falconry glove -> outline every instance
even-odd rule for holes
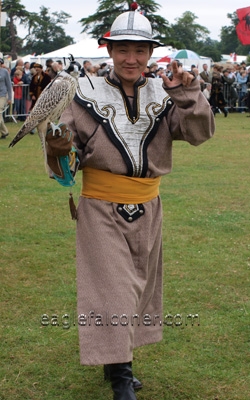
[[[51,172],[50,176],[55,179],[63,186],[73,186],[75,183],[74,177],[79,165],[79,162],[76,149],[72,145],[73,141],[73,137],[72,133],[64,123],[59,124],[60,129],[56,130],[55,135],[50,127],[47,131],[46,138],[46,142],[47,162]]]
[[[71,150],[73,141],[73,136],[71,132],[66,125],[67,124],[62,123],[58,125],[59,130],[57,128],[54,134],[53,131],[50,125],[47,131],[46,137],[47,147],[47,155],[53,156],[56,157],[64,156],[68,155]]]

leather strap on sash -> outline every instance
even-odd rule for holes
[[[110,202],[128,204],[137,204],[147,202],[158,196],[159,194],[160,177],[152,178],[142,178],[130,177],[111,173],[106,171],[86,167],[83,169],[82,190],[81,194],[83,197],[92,198],[103,200]]]

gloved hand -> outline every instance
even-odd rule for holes
[[[47,146],[46,144],[47,155],[54,157],[56,157],[65,156],[69,154],[72,148],[73,138],[73,136],[71,132],[66,125],[67,124],[62,123],[59,125],[60,131],[58,128],[53,135],[53,131],[51,127],[47,130],[46,138]]]

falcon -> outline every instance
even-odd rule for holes
[[[73,57],[72,57],[70,65],[67,70],[64,70],[58,73],[56,77],[45,87],[23,125],[10,144],[9,147],[13,147],[16,143],[29,133],[35,128],[37,128],[46,162],[45,138],[49,124],[53,131],[53,135],[62,133],[61,132],[60,128],[56,123],[63,112],[72,101],[74,97],[78,83],[79,69],[80,64],[75,61]]]

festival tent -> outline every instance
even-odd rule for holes
[[[34,61],[40,62],[43,66],[48,58],[52,58],[54,60],[63,60],[68,58],[71,53],[75,59],[82,64],[85,59],[91,60],[92,63],[100,63],[105,62],[110,59],[106,47],[99,47],[96,39],[90,38],[86,38],[76,43],[62,48],[48,53],[35,56],[31,56],[31,62]],[[149,64],[156,59],[165,55],[171,53],[175,50],[170,46],[165,46],[156,48],[155,47],[152,57],[149,61]]]
[[[67,58],[72,54],[75,59],[82,64],[83,60],[91,58],[92,62],[100,63],[104,61],[109,57],[106,47],[102,47],[98,48],[98,43],[96,39],[90,38],[86,38],[76,43],[62,48],[48,53],[35,56],[31,56],[31,62],[34,61],[40,62],[43,66],[47,59],[51,58],[56,61],[57,59],[62,61]]]

